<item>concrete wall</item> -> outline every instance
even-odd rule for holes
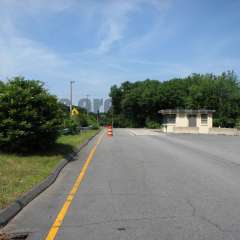
[[[206,134],[210,133],[209,132],[209,130],[208,126],[204,125],[200,125],[202,126],[199,126],[199,133]]]
[[[213,115],[214,114],[210,113],[208,115],[208,127],[211,128],[213,127]]]
[[[163,128],[163,132],[168,132],[171,133],[175,131],[173,130],[175,126],[175,124],[166,124]]]
[[[187,127],[188,125],[188,121],[187,116],[186,114],[178,113],[177,112],[176,119],[176,125],[174,126],[181,127]]]
[[[210,134],[213,134],[218,135],[216,134],[222,135],[220,134],[225,135],[240,136],[240,131],[238,129],[234,128],[210,128],[209,131]]]
[[[174,127],[173,132],[176,133],[188,133],[195,134],[199,133],[199,128],[197,127]]]
[[[197,127],[200,127],[201,125],[201,114],[197,114],[196,117],[197,115]]]
[[[235,128],[208,128],[208,126],[192,127],[177,127],[174,125],[168,125],[167,128],[167,132],[166,129],[166,128],[163,127],[162,131],[164,132],[173,133],[178,133],[197,134],[208,134],[221,135],[240,136],[240,130],[239,130]]]

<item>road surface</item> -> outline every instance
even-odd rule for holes
[[[76,193],[71,199],[71,204],[62,216],[64,221],[57,226],[56,236],[51,239],[62,240],[180,240],[223,240],[221,239],[232,240],[240,239],[240,138],[227,136],[193,135],[170,135],[142,129],[116,129],[112,138],[105,135],[96,147],[97,138],[80,154],[77,161],[71,163],[63,170],[55,184],[39,196],[12,220],[5,229],[9,231],[21,231],[25,230],[38,233],[39,239],[49,240],[48,233],[52,230],[53,224],[63,207],[76,180],[90,155],[90,161],[84,177],[78,187]],[[95,153],[91,152],[95,145]]]

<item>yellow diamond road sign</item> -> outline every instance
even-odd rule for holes
[[[79,111],[75,108],[73,108],[71,113],[74,117],[74,115],[79,115]]]

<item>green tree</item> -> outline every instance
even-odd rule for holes
[[[1,80],[0,82],[0,91],[3,89],[4,85],[4,84]]]
[[[0,95],[0,145],[1,149],[5,149],[13,151],[31,151],[40,148],[45,148],[54,143],[59,134],[59,131],[62,125],[62,111],[56,97],[49,94],[40,81],[30,80],[26,80],[22,77],[16,77],[6,83]]]
[[[201,108],[217,110],[214,116],[214,126],[231,127],[236,126],[237,120],[240,116],[240,88],[238,78],[234,72],[230,71],[217,76],[212,74],[193,74],[185,78],[177,78],[162,82],[155,80],[138,81],[134,83],[127,82],[123,82],[119,87],[115,85],[111,88],[110,95],[112,97],[112,101],[114,112],[114,121],[117,126],[128,126],[137,127],[150,126],[159,124],[160,117],[157,113],[159,109],[203,109]]]

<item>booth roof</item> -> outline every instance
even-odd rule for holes
[[[214,113],[215,111],[216,110],[202,109],[195,110],[191,109],[161,109],[163,110],[159,110],[158,113],[165,114],[172,114],[181,113],[194,114],[199,113],[203,114]]]

